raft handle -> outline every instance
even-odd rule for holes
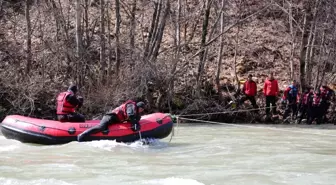
[[[76,130],[74,127],[70,127],[68,130],[68,133],[71,135],[75,134]]]

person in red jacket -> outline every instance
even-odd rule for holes
[[[81,96],[77,96],[77,92],[78,90],[76,85],[71,85],[68,89],[67,91],[61,93],[57,96],[56,103],[56,108],[57,120],[61,122],[85,122],[85,119],[83,115],[76,112],[76,109],[80,108],[83,104],[83,99]]]
[[[89,129],[78,135],[77,139],[79,142],[85,140],[85,137],[91,134],[94,134],[103,131],[107,130],[109,125],[116,123],[121,123],[126,121],[130,121],[132,126],[131,128],[134,132],[139,131],[140,131],[141,127],[139,123],[141,116],[145,108],[145,103],[141,101],[137,103],[135,101],[129,100],[124,103],[118,107],[114,109],[109,111],[105,114],[100,122],[100,124],[93,127]]]
[[[268,118],[269,116],[270,110],[270,106],[272,103],[272,113],[275,114],[276,114],[276,101],[279,91],[278,84],[277,80],[274,79],[273,73],[271,73],[269,77],[270,78],[267,78],[264,84],[263,92],[266,98],[266,114]]]
[[[257,83],[252,80],[252,76],[250,73],[248,76],[248,80],[244,83],[242,91],[244,95],[241,99],[240,98],[239,104],[243,104],[246,100],[249,100],[254,108],[257,109],[258,107],[256,103],[255,97],[257,92]]]

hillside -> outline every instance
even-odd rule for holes
[[[253,0],[249,1],[231,0],[223,2],[218,0],[193,1],[189,0],[183,1],[160,0],[156,1],[138,0],[112,1],[99,0],[53,1],[7,1],[0,4],[0,88],[0,113],[2,118],[8,114],[21,114],[46,118],[53,118],[56,94],[67,89],[71,82],[79,85],[81,94],[85,99],[84,107],[80,111],[90,118],[105,111],[112,106],[116,106],[128,98],[141,99],[150,103],[149,112],[158,111],[170,112],[180,114],[222,111],[235,92],[237,80],[245,80],[248,74],[252,74],[261,91],[266,76],[273,72],[279,81],[280,88],[284,89],[291,79],[291,75],[302,84],[317,86],[323,82],[334,83],[335,29],[335,2],[331,1],[320,3],[316,1],[296,1],[292,3],[281,1]],[[211,117],[211,119],[236,120],[230,116]],[[260,91],[258,105],[263,108],[262,94]],[[216,80],[219,65],[220,70],[219,77],[219,88]]]

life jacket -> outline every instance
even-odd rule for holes
[[[283,99],[285,99],[289,101],[289,102],[293,102],[297,103],[298,98],[299,100],[298,95],[298,91],[297,87],[296,87],[292,85],[291,85],[285,90],[284,94]]]
[[[312,101],[313,103],[314,94],[310,92],[307,92],[303,95],[302,100],[303,101],[301,101],[303,105],[311,105]]]
[[[313,106],[319,106],[321,102],[321,95],[318,93],[314,93],[313,100]]]
[[[136,102],[132,101],[133,100],[129,100],[127,101],[118,107],[112,110],[111,113],[115,113],[117,116],[120,122],[124,122],[122,121],[128,120],[127,112],[125,111],[127,111],[126,108],[127,108],[126,105],[129,104],[134,104],[136,108]]]
[[[331,90],[328,86],[322,86],[320,89],[322,100],[323,101],[328,102],[326,101],[330,101],[332,96],[333,96],[334,92],[335,91]]]
[[[298,90],[297,87],[296,87],[292,85],[289,86],[290,90],[288,93],[288,95],[294,98],[296,98],[298,94]]]
[[[273,79],[275,80],[269,80],[267,79],[264,84],[264,88],[263,91],[266,96],[277,96],[278,92],[279,92],[278,85],[278,84],[277,80]]]
[[[257,91],[257,87],[255,82],[253,81],[246,81],[244,84],[244,93],[248,96],[255,96]]]
[[[57,112],[58,115],[62,115],[72,113],[74,113],[77,106],[75,106],[69,103],[66,99],[67,96],[69,95],[73,95],[73,92],[71,91],[67,91],[59,94],[57,98],[57,104],[56,108]]]

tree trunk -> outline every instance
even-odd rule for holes
[[[325,54],[324,49],[325,38],[325,34],[326,30],[325,29],[322,36],[322,40],[319,48],[319,56],[317,62],[317,73],[316,75],[314,89],[317,89],[318,87],[319,81],[319,77],[322,64],[321,65],[321,60],[322,54]],[[323,62],[323,66],[324,68],[324,64]]]
[[[136,20],[135,18],[136,14],[137,0],[133,0],[132,3],[131,13],[130,28],[131,28],[130,31],[130,48],[132,49],[132,53],[134,52],[135,44],[135,40],[136,24]]]
[[[153,37],[155,37],[154,31],[157,29],[158,24],[160,16],[161,9],[162,5],[162,0],[159,0],[159,2],[154,2],[155,8],[154,6],[154,11],[152,17],[151,25],[150,30],[148,34],[148,37],[144,52],[144,60],[147,61],[148,61],[149,56],[151,55],[150,50],[151,45],[152,43]]]
[[[174,61],[173,67],[170,74],[171,75],[168,84],[169,82],[168,98],[168,102],[169,112],[171,113],[172,111],[171,104],[174,91],[174,80],[175,74],[179,60],[180,60],[180,45],[181,41],[180,24],[181,4],[181,0],[178,0],[176,19],[175,26],[175,49],[176,47]]]
[[[81,0],[76,0],[76,56],[77,60],[76,64],[77,84],[80,84],[78,85],[82,86],[82,68],[83,58],[82,54],[83,54],[82,48],[83,50],[82,39],[82,29],[81,27],[82,15]]]
[[[119,76],[120,60],[120,43],[119,39],[120,33],[120,25],[121,21],[120,10],[120,4],[119,0],[115,0],[116,17],[115,33],[116,43],[115,53],[116,57],[116,69],[115,74],[118,79]]]
[[[101,81],[104,85],[106,80],[105,77],[106,68],[105,55],[105,23],[104,12],[105,14],[104,8],[105,4],[105,0],[100,0],[100,59],[101,71],[100,69],[101,75]]]
[[[160,0],[160,2],[159,3],[155,3],[155,9],[152,17],[152,21],[150,30],[147,42],[145,47],[144,56],[144,61],[151,62],[152,62],[156,61],[159,51],[165,27],[167,18],[169,14],[170,8],[170,0],[165,0],[165,6],[164,4],[165,9],[163,11],[163,15],[161,15],[161,10],[163,6],[162,4],[162,0]]]
[[[60,25],[62,24],[59,17],[59,12],[55,1],[53,0],[49,0],[51,1],[46,1],[47,5],[51,10],[53,13],[55,22],[56,32],[56,41],[60,41],[61,37],[60,36],[60,31],[62,26]],[[52,4],[49,4],[50,3]]]
[[[210,5],[211,1],[210,0],[206,0],[205,3],[205,11],[203,19],[202,33],[201,40],[201,49],[203,49],[205,46],[207,36],[208,32],[209,16],[210,15],[211,3]],[[202,50],[202,51],[199,56],[200,56],[200,65],[202,62],[204,57],[205,51],[206,50]],[[199,74],[201,70],[202,70],[199,65],[198,72]],[[197,82],[199,80],[199,76],[198,74],[198,78]]]
[[[240,89],[240,82],[238,78],[237,69],[237,56],[239,45],[239,35],[241,23],[238,23],[237,26],[237,30],[235,40],[235,45],[234,58],[234,62],[233,66],[235,79],[237,87],[238,92]],[[242,0],[239,0],[238,9],[239,12],[238,13],[239,20],[241,20],[242,14]]]
[[[237,90],[241,89],[240,88],[240,84],[237,73],[237,55],[239,44],[239,39],[240,25],[238,25],[235,39],[235,44],[234,59],[233,67],[234,69],[234,74],[237,87]]]
[[[320,2],[318,1],[320,0],[315,0],[313,15],[310,10],[311,10],[310,6],[308,6],[306,11],[309,13],[307,18],[308,18],[307,20],[310,26],[310,31],[307,46],[309,46],[309,48],[306,52],[305,63],[306,61],[305,70],[306,82],[307,84],[311,84],[311,79],[312,75],[311,72],[312,68],[311,63],[313,60],[315,48],[316,32],[317,14],[317,10]]]
[[[46,59],[45,55],[46,55],[44,51],[42,54],[42,60],[41,73],[42,79],[41,77],[42,83],[42,88],[44,88],[45,84],[45,77],[46,75],[45,76],[46,67],[45,69],[46,65]],[[42,24],[42,21],[39,21],[39,25],[40,39],[41,44],[42,42],[43,48],[47,48],[49,46],[46,46],[44,38],[44,32]],[[40,6],[37,8],[39,8],[39,12],[42,11]]]
[[[79,59],[81,59],[82,55],[82,32],[81,25],[82,15],[81,0],[76,0],[76,54]]]
[[[197,74],[196,79],[196,96],[200,97],[201,79],[201,78],[204,66],[203,64],[205,60],[206,54],[204,47],[205,49],[206,40],[208,32],[209,17],[210,13],[211,5],[212,0],[206,0],[205,3],[205,10],[203,19],[202,32],[200,49],[202,50],[199,55],[199,58],[200,62],[199,62]]]
[[[313,60],[315,48],[316,32],[316,25],[310,25],[312,26],[310,32],[307,45],[309,47],[306,53],[305,60],[306,64],[305,66],[306,82],[307,84],[311,84],[311,70],[312,68],[311,63]]]
[[[29,75],[31,67],[32,60],[31,43],[31,36],[32,32],[30,16],[30,0],[26,0],[25,13],[26,20],[27,36],[27,43],[26,47],[27,56],[26,73],[28,75]]]
[[[304,17],[303,28],[301,40],[300,57],[300,76],[301,92],[305,91],[303,90],[304,86],[306,86],[306,85],[305,76],[306,78],[305,71],[305,57],[307,49],[307,45],[306,47],[308,40],[307,42],[308,36],[307,26],[308,28],[307,21],[307,12],[305,12]]]
[[[166,23],[167,18],[169,14],[170,8],[170,0],[166,0],[166,2],[164,12],[161,20],[159,26],[156,31],[156,36],[153,41],[153,46],[151,51],[150,60],[148,61],[152,62],[155,62],[158,56],[160,47],[162,42],[163,35]]]
[[[220,100],[222,99],[222,94],[220,86],[220,77],[222,61],[222,57],[224,45],[224,35],[222,34],[224,30],[224,12],[225,0],[222,0],[221,11],[221,16],[220,14],[221,19],[220,30],[221,34],[220,39],[220,45],[218,53],[217,71],[216,74],[216,84],[217,90]]]
[[[86,46],[87,49],[90,45],[90,41],[89,26],[89,0],[83,0],[85,1],[84,12],[84,24],[85,30],[84,29],[85,34]]]
[[[112,70],[113,63],[112,62],[112,46],[111,29],[111,17],[110,13],[109,8],[112,3],[108,2],[107,3],[107,7],[106,11],[107,19],[107,27],[108,31],[107,29],[108,41],[107,40],[108,44],[108,56],[107,61],[108,59],[107,67],[108,67],[107,72],[107,76],[110,80],[111,79],[113,75],[111,74],[113,73]]]
[[[293,29],[293,22],[292,5],[292,0],[291,0],[287,3],[289,4],[289,22],[290,26],[291,42],[292,42],[291,46],[290,59],[290,77],[292,81],[294,78],[294,69],[293,56],[295,52],[295,35]]]

